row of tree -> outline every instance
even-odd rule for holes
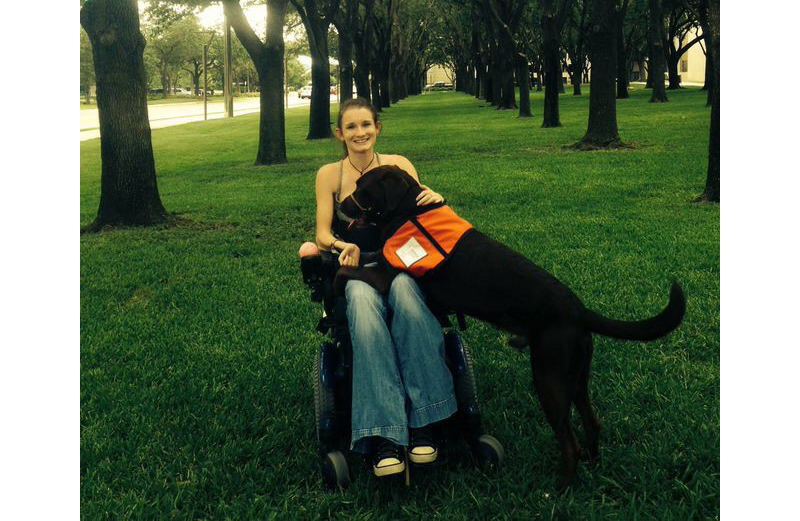
[[[456,89],[473,94],[503,109],[516,108],[515,83],[520,87],[520,117],[530,116],[530,104],[526,98],[530,83],[535,80],[541,90],[542,77],[549,88],[545,88],[544,127],[559,126],[557,93],[563,92],[562,70],[568,74],[575,95],[581,95],[581,84],[587,81],[592,62],[589,58],[591,38],[598,35],[599,23],[607,23],[612,33],[603,48],[614,55],[617,99],[627,98],[631,71],[634,64],[647,75],[648,87],[653,88],[652,101],[667,101],[666,90],[680,88],[679,62],[693,45],[700,44],[706,53],[706,88],[713,88],[713,63],[709,49],[709,0],[620,0],[601,7],[590,0],[471,0],[466,8],[463,2],[455,0],[438,0],[442,30],[439,43],[445,54],[444,60],[455,71]],[[663,77],[668,70],[669,86],[665,88]]]
[[[616,122],[616,98],[627,96],[627,72],[630,61],[648,62],[654,100],[658,101],[665,84],[658,60],[681,55],[688,47],[688,41],[677,47],[665,35],[691,26],[688,17],[710,26],[702,34],[708,55],[713,56],[713,79],[712,144],[717,143],[716,156],[710,152],[708,200],[719,200],[718,147],[719,91],[719,5],[717,0],[431,0],[265,0],[267,15],[266,34],[260,37],[248,23],[239,0],[222,0],[224,11],[252,65],[259,85],[260,107],[259,143],[255,164],[286,163],[284,104],[285,27],[295,15],[304,26],[310,56],[312,88],[308,139],[331,138],[329,55],[338,56],[342,100],[353,97],[352,84],[381,111],[407,96],[423,91],[425,71],[435,62],[450,64],[455,71],[456,87],[503,109],[516,108],[516,84],[520,93],[520,116],[530,116],[529,86],[533,71],[545,84],[544,127],[559,126],[558,95],[563,89],[562,68],[566,63],[577,89],[588,68],[592,71],[587,135],[577,144],[578,149],[621,146]],[[135,0],[83,0],[80,21],[91,41],[96,75],[103,164],[100,208],[93,228],[115,223],[146,224],[163,220],[166,215],[158,199],[146,111],[147,76],[144,55],[145,47]],[[157,21],[152,40],[167,34],[170,27],[189,31],[197,23],[187,14],[211,4],[211,0],[150,0],[147,12]],[[642,49],[637,34],[646,32],[648,61],[636,54]],[[712,158],[716,157],[716,184],[712,178]],[[664,13],[676,13],[674,24]],[[120,176],[134,180],[120,183]]]
[[[190,87],[193,95],[202,94],[204,71],[207,66],[209,90],[221,91],[223,83],[223,63],[224,47],[220,29],[206,30],[201,27],[195,15],[190,12],[177,19],[160,20],[156,17],[145,17],[142,24],[142,32],[147,41],[143,56],[147,87],[150,92],[157,89],[163,98],[168,98],[175,94],[178,87]],[[254,81],[257,75],[253,62],[237,39],[233,39],[231,57],[232,83],[237,94],[257,91]],[[298,90],[310,81],[310,74],[297,58],[307,52],[307,42],[301,38],[287,45],[286,54],[287,73],[286,86],[292,90]],[[81,88],[87,97],[85,103],[91,102],[88,97],[95,82],[91,45],[85,31],[81,27]],[[208,44],[208,49],[205,64],[203,60],[203,49]],[[293,29],[289,24],[287,30]]]

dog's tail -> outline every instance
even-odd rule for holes
[[[590,331],[606,336],[622,339],[644,341],[654,340],[663,336],[675,329],[682,321],[686,308],[686,298],[681,287],[677,282],[673,282],[671,289],[669,304],[662,312],[655,316],[641,321],[623,321],[610,319],[588,309],[584,312],[584,323]]]

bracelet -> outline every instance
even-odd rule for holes
[[[335,243],[337,242],[337,238],[336,240],[335,238],[331,245],[332,248],[335,248]]]

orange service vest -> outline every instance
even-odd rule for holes
[[[445,205],[428,211],[412,218],[401,226],[384,244],[383,254],[388,263],[395,268],[409,273],[417,277],[421,277],[431,270],[439,266],[450,254],[465,232],[473,228],[469,222],[459,217],[450,207]]]

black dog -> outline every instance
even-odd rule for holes
[[[683,320],[686,302],[681,286],[673,282],[668,306],[659,314],[646,320],[630,322],[609,319],[585,307],[572,291],[550,274],[518,253],[472,228],[465,233],[445,261],[433,271],[421,277],[418,281],[428,296],[445,309],[459,311],[525,338],[529,344],[534,387],[561,449],[563,465],[559,488],[563,489],[569,486],[575,475],[580,448],[569,422],[569,415],[573,402],[579,412],[587,437],[589,458],[598,457],[600,424],[590,402],[588,384],[593,347],[592,333],[623,339],[646,341],[657,339],[674,330]],[[418,207],[415,200],[421,189],[414,179],[398,167],[382,165],[358,179],[356,191],[342,203],[341,210],[349,217],[376,223],[384,232],[384,240],[411,217],[429,211],[433,206]]]

